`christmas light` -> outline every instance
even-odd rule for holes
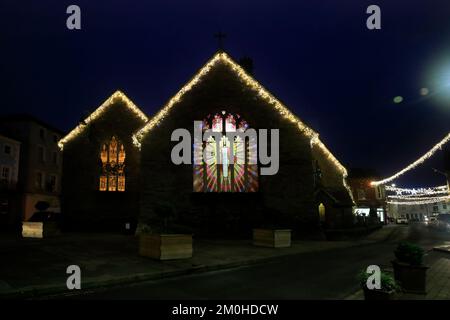
[[[447,184],[442,186],[433,187],[427,188],[414,188],[410,189],[404,188],[398,188],[390,186],[385,187],[386,191],[391,191],[396,193],[396,197],[401,196],[403,196],[403,194],[407,194],[403,197],[407,197],[421,195],[430,195],[444,193],[448,193],[449,191]]]
[[[450,140],[450,132],[446,137],[436,144],[436,145],[420,158],[392,176],[388,178],[378,181],[374,181],[370,183],[374,186],[377,186],[383,184],[385,184],[399,177],[417,166],[421,164],[436,153],[439,150],[441,150],[442,146],[449,142]]]
[[[111,95],[105,102],[86,118],[82,123],[77,126],[63,138],[58,142],[58,145],[62,151],[65,144],[76,137],[81,133],[82,133],[89,123],[101,116],[108,108],[110,106],[114,103],[116,99],[121,99],[130,110],[136,114],[139,118],[145,122],[147,122],[148,118],[128,97],[122,92],[118,90]]]
[[[162,121],[166,117],[173,106],[182,99],[183,95],[192,90],[213,67],[217,63],[221,62],[229,65],[231,68],[245,84],[254,90],[259,96],[263,98],[277,110],[281,116],[291,122],[296,124],[299,130],[311,139],[311,146],[316,145],[323,151],[325,155],[336,167],[343,174],[344,184],[348,191],[350,189],[346,183],[347,171],[343,165],[339,162],[320,140],[317,133],[307,126],[286,107],[243,69],[240,65],[236,63],[224,52],[219,52],[211,58],[190,81],[181,88],[164,106],[156,115],[147,122],[145,126],[136,132],[133,136],[133,142],[140,148],[143,137]]]
[[[402,201],[389,201],[385,202],[388,204],[401,205],[417,205],[430,204],[437,203],[445,201],[450,201],[450,196],[446,196],[436,197],[424,198],[416,200]]]

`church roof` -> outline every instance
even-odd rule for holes
[[[345,168],[334,156],[321,141],[317,133],[303,122],[282,103],[249,74],[225,52],[219,51],[183,86],[148,122],[132,136],[135,144],[140,147],[142,139],[147,134],[165,118],[173,107],[176,104],[182,99],[184,95],[195,87],[207,73],[219,63],[226,65],[249,87],[253,89],[259,96],[263,98],[277,110],[282,117],[297,125],[299,131],[311,139],[311,146],[316,145],[323,150],[328,159],[332,161],[335,165],[346,178],[347,172]]]
[[[354,205],[355,204],[350,193],[341,189],[327,188],[323,187],[321,188],[315,192],[316,197],[320,194],[324,195],[330,199],[336,207],[350,207]]]
[[[71,131],[57,143],[62,150],[65,144],[83,132],[88,124],[96,119],[110,107],[118,99],[122,100],[125,106],[138,116],[144,123],[148,121],[148,117],[121,91],[117,90],[99,107]]]

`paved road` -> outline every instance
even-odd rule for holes
[[[380,243],[345,249],[338,249],[330,251],[304,254],[282,258],[278,261],[217,272],[212,272],[169,279],[153,281],[99,291],[68,297],[79,299],[342,299],[358,290],[356,276],[359,271],[371,264],[375,264],[390,268],[390,261],[393,257],[393,251],[399,241],[404,240],[416,242],[430,250],[436,244],[450,243],[450,234],[441,233],[427,228],[424,224],[416,223],[408,226],[398,226],[389,239]],[[433,260],[433,253],[430,253],[426,259]]]

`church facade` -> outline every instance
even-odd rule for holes
[[[59,142],[64,154],[62,211],[68,226],[79,228],[83,226],[112,226],[134,221],[155,231],[170,226],[188,229],[196,235],[208,237],[247,236],[254,227],[292,228],[299,237],[311,237],[324,228],[343,228],[353,224],[352,196],[346,182],[347,171],[320,140],[318,134],[304,123],[260,84],[225,52],[218,52],[153,117],[148,117],[121,92],[117,92],[83,122]],[[228,133],[240,131],[244,132],[249,129],[278,129],[279,135],[278,147],[279,167],[275,175],[261,175],[261,169],[266,166],[259,159],[260,144],[236,137],[230,139]],[[202,132],[210,130],[216,134],[205,141],[192,138],[191,164],[175,164],[171,159],[172,150],[177,142],[172,141],[172,133],[179,128],[188,130],[193,138],[196,129]],[[269,151],[272,142],[269,136]]]

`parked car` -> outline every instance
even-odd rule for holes
[[[450,232],[450,214],[439,214],[437,217],[437,227],[441,230]]]
[[[408,224],[408,219],[404,216],[400,216],[402,217],[398,217],[396,220],[396,223],[399,224]]]

